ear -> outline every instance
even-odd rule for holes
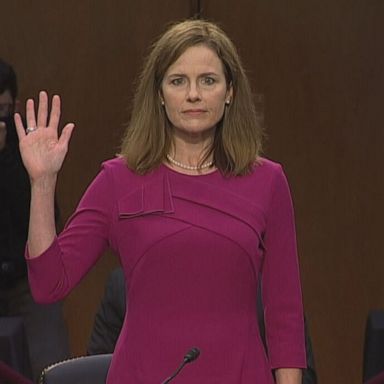
[[[163,94],[161,89],[159,89],[158,94],[160,99],[161,105],[165,106],[163,105],[165,105]]]
[[[233,89],[232,82],[228,85],[226,95],[226,103],[227,101],[231,102],[233,98]]]
[[[232,83],[230,83],[227,88],[227,91],[225,97],[225,103],[227,106],[231,104],[233,97],[233,88]]]

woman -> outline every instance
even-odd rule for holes
[[[173,25],[154,44],[141,75],[133,106],[132,118],[125,135],[120,156],[104,163],[99,174],[89,187],[75,212],[57,239],[54,227],[53,198],[57,175],[63,161],[74,125],[67,123],[58,139],[57,130],[60,113],[60,98],[54,95],[48,124],[48,97],[41,91],[36,122],[33,99],[27,101],[27,128],[25,132],[19,115],[15,116],[24,163],[30,175],[32,186],[31,214],[27,253],[31,286],[36,299],[43,302],[59,300],[73,288],[108,246],[118,254],[126,277],[129,307],[108,376],[108,383],[159,383],[172,372],[185,351],[196,345],[202,350],[200,358],[178,376],[178,383],[256,383],[269,384],[274,382],[273,371],[278,384],[298,384],[305,362],[303,318],[292,206],[286,179],[279,165],[260,157],[261,135],[247,79],[233,44],[219,27],[209,22],[190,20]],[[261,274],[265,311],[268,354],[264,351],[257,325],[256,300],[258,279]]]

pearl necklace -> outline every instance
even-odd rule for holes
[[[213,165],[213,161],[210,161],[205,163],[200,166],[194,166],[188,165],[181,163],[174,159],[168,154],[166,156],[169,161],[174,165],[180,168],[193,171],[200,170],[210,167]]]

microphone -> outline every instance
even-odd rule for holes
[[[196,347],[193,347],[186,353],[184,357],[183,362],[175,372],[169,377],[164,381],[160,384],[166,384],[168,383],[176,377],[184,367],[188,363],[192,362],[198,358],[200,354],[200,350]]]
[[[198,348],[194,347],[192,349],[188,351],[186,355],[184,357],[184,361],[187,363],[189,363],[195,360],[199,357],[200,353],[200,350]]]

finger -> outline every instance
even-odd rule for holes
[[[32,99],[28,99],[26,105],[26,115],[27,127],[36,127],[35,109],[34,104],[34,100]]]
[[[38,107],[37,124],[38,127],[46,127],[47,123],[48,111],[48,96],[46,92],[42,90],[39,94],[39,103]]]
[[[49,123],[49,127],[54,128],[57,130],[59,123],[61,111],[61,101],[59,96],[58,95],[54,95],[52,99],[52,106],[51,110]]]
[[[21,117],[19,113],[15,113],[14,118],[16,129],[19,140],[19,141],[26,136],[25,128],[24,127]]]
[[[63,129],[59,139],[59,144],[67,148],[74,128],[75,127],[73,123],[68,123]]]

